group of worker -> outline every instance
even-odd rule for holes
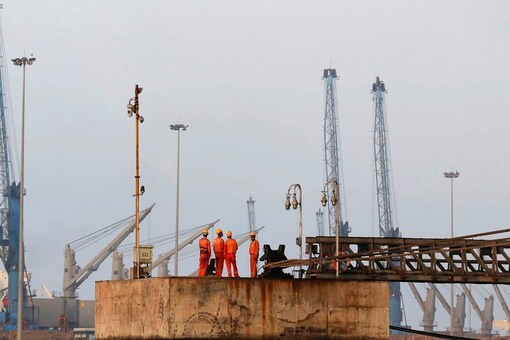
[[[223,238],[223,232],[219,227],[216,231],[217,236],[214,240],[212,249],[214,250],[216,269],[215,267],[216,276],[221,277],[223,273],[223,267],[226,262],[228,277],[239,277],[236,259],[236,254],[238,249],[238,245],[236,240],[232,238],[232,232],[228,230],[226,234],[227,238],[226,242]],[[198,276],[206,276],[208,264],[211,257],[211,243],[208,238],[208,230],[205,229],[199,242],[200,254]],[[250,257],[250,265],[251,277],[254,278],[257,276],[257,264],[259,256],[259,242],[255,239],[256,233],[251,231],[250,236],[251,242],[249,251]]]

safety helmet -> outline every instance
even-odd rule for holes
[[[251,236],[256,236],[256,233],[255,232],[251,232],[250,235]]]
[[[227,237],[231,237],[232,236],[232,232],[231,231],[227,231],[226,235]]]
[[[208,230],[206,229],[204,229],[202,234],[205,236],[208,236]]]
[[[215,232],[218,236],[221,232],[222,234],[222,232],[221,228],[216,229],[216,232]]]

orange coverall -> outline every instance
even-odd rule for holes
[[[216,275],[217,277],[221,277],[222,275],[225,257],[225,243],[221,236],[219,236],[215,238],[213,243],[216,262]]]
[[[250,245],[249,254],[250,252],[250,263],[251,277],[253,278],[257,277],[257,265],[259,254],[259,244],[258,240],[253,240]]]
[[[210,242],[206,236],[203,236],[201,240],[200,238],[199,244],[200,252],[199,265],[198,276],[206,276],[207,269],[210,257],[211,257],[211,246]]]
[[[226,252],[225,260],[226,264],[228,273],[228,277],[232,277],[232,270],[231,266],[233,267],[234,275],[234,277],[239,277],[236,261],[236,254],[238,247],[236,240],[232,239],[233,238],[228,238],[226,241],[226,246],[225,244]]]

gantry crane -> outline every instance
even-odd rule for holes
[[[374,132],[374,150],[376,189],[379,223],[379,232],[381,237],[401,237],[398,227],[395,226],[391,200],[390,162],[389,157],[389,148],[387,143],[385,115],[385,96],[386,90],[384,82],[380,81],[379,77],[376,77],[376,82],[372,84],[372,90],[374,105],[374,119],[375,123]],[[399,282],[392,282],[390,285],[390,325],[400,327],[402,319],[401,306],[401,291]]]

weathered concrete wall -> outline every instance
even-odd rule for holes
[[[353,282],[313,279],[293,280],[269,279],[235,279],[208,277],[177,278],[157,278],[123,281],[108,281],[96,282],[95,325],[96,339],[200,339],[223,338],[248,339],[296,338],[303,339],[389,339],[389,291],[388,284],[383,282]]]

